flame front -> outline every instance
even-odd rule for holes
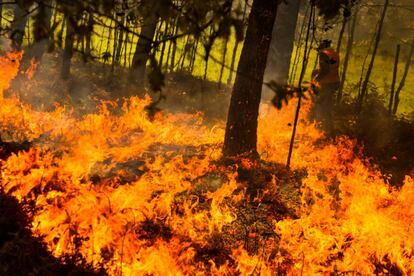
[[[155,274],[159,275],[212,274],[259,274],[270,275],[277,271],[290,274],[345,273],[355,272],[363,274],[399,272],[408,275],[414,272],[414,203],[414,181],[408,175],[402,188],[398,190],[388,185],[378,169],[372,168],[358,152],[356,142],[344,137],[329,142],[315,125],[306,120],[309,106],[305,107],[298,129],[299,131],[292,160],[293,170],[303,172],[298,202],[290,207],[297,213],[278,219],[268,209],[259,222],[251,220],[249,216],[261,216],[259,196],[253,209],[246,201],[246,188],[238,179],[236,170],[220,164],[220,151],[224,135],[224,122],[211,128],[204,126],[201,115],[171,114],[158,114],[154,120],[148,120],[145,110],[151,99],[130,98],[120,107],[118,103],[102,102],[98,113],[77,117],[63,107],[58,107],[52,112],[41,112],[22,102],[16,97],[6,98],[2,96],[0,106],[2,139],[33,142],[29,150],[12,155],[2,163],[1,184],[4,190],[21,201],[34,203],[32,231],[47,244],[49,250],[56,256],[79,254],[96,268],[102,267],[111,275]],[[291,133],[290,123],[294,113],[294,103],[280,111],[263,105],[259,122],[259,150],[264,161],[270,164],[285,162]],[[17,72],[20,54],[10,54],[0,60],[0,86],[1,96]],[[273,189],[284,189],[283,181],[274,174],[271,181]],[[274,191],[268,188],[263,193],[273,195]]]

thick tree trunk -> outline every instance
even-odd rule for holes
[[[66,26],[65,49],[64,47],[61,72],[61,76],[64,80],[68,79],[70,75],[71,59],[73,56],[74,36],[75,36],[74,29],[75,20],[72,17],[66,16],[65,22]]]
[[[281,3],[278,8],[275,24],[273,30],[272,41],[268,56],[265,78],[265,83],[272,80],[282,84],[287,84],[289,75],[292,53],[294,47],[295,33],[296,30],[300,4],[300,0],[289,0],[289,1]]]
[[[238,71],[233,89],[228,116],[223,152],[224,157],[233,157],[242,155],[254,158],[258,156],[257,149],[257,137],[258,115],[263,81],[269,49],[272,37],[272,32],[277,12],[278,0],[254,0],[249,17],[248,26],[245,40],[238,67]]]
[[[144,20],[139,39],[136,46],[136,50],[133,57],[131,69],[131,80],[138,84],[144,84],[146,71],[146,65],[150,55],[152,46],[153,39],[156,31],[157,23],[158,19],[155,14],[152,14],[147,17]]]
[[[11,31],[10,38],[12,42],[12,49],[16,51],[22,50],[21,49],[22,45],[24,36],[25,34],[25,30],[28,20],[28,11],[29,7],[24,6],[24,7],[19,6],[21,5],[16,4],[14,10],[14,18],[11,27]]]

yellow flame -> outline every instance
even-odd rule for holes
[[[51,252],[56,256],[78,252],[97,268],[101,263],[110,275],[128,275],[147,274],[164,275],[211,274],[274,275],[277,270],[294,275],[304,275],[354,272],[364,274],[387,273],[391,264],[407,275],[414,273],[414,180],[407,176],[401,190],[391,188],[384,180],[380,172],[372,167],[359,155],[355,154],[356,142],[344,137],[331,141],[326,140],[315,124],[306,120],[310,105],[306,105],[299,123],[292,163],[294,170],[306,170],[306,177],[302,178],[301,203],[297,208],[298,218],[275,219],[269,215],[269,225],[278,238],[264,238],[250,229],[229,229],[243,220],[236,207],[244,204],[245,190],[237,180],[237,173],[218,164],[224,133],[224,122],[211,129],[204,126],[200,115],[176,114],[159,114],[152,122],[146,115],[145,108],[150,102],[149,97],[142,99],[133,96],[121,106],[122,112],[113,112],[118,103],[102,102],[99,112],[78,118],[63,107],[58,107],[52,112],[40,112],[14,98],[0,97],[0,125],[3,138],[15,141],[33,141],[31,149],[11,156],[2,163],[1,187],[22,201],[32,200],[36,208],[33,218],[32,231],[44,240]],[[279,111],[264,104],[259,120],[259,149],[262,159],[267,162],[284,163],[286,159],[294,114],[294,103]],[[1,95],[16,74],[21,53],[0,58],[0,87]],[[250,253],[241,239],[236,238],[239,231],[245,231],[247,239],[256,239],[262,247]],[[217,242],[216,249],[211,248],[215,235],[231,234]],[[274,176],[272,187],[283,189],[283,183]],[[213,257],[221,252],[229,252],[226,260]],[[212,251],[203,256],[203,250]]]

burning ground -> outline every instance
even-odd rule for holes
[[[347,273],[409,275],[414,272],[414,180],[408,175],[399,189],[388,185],[386,177],[364,157],[356,142],[345,137],[329,140],[307,118],[309,106],[303,111],[290,171],[284,168],[290,138],[294,104],[279,112],[268,106],[262,106],[259,127],[259,146],[262,162],[243,161],[237,166],[221,162],[221,149],[224,133],[224,122],[211,127],[204,124],[201,115],[159,113],[150,121],[145,110],[151,99],[132,97],[122,103],[108,101],[100,103],[99,112],[77,117],[73,111],[58,105],[52,112],[38,111],[15,97],[1,97],[0,122],[3,144],[0,188],[8,195],[16,198],[31,221],[30,230],[56,259],[73,256],[79,263],[111,275],[158,274],[273,274],[277,271],[283,274]],[[0,90],[4,91],[17,73],[19,54],[11,54],[0,60]],[[252,193],[252,186],[259,187],[259,194]]]

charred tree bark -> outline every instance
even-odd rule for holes
[[[373,51],[372,55],[367,71],[366,76],[363,83],[362,84],[361,92],[358,99],[357,104],[357,110],[358,114],[361,111],[363,103],[366,97],[368,88],[368,84],[370,79],[377,53],[379,44],[381,40],[382,32],[383,27],[386,13],[389,5],[389,0],[385,0],[383,9],[380,20],[379,19],[379,24],[375,39]]]
[[[397,89],[395,93],[394,103],[393,110],[393,114],[395,115],[397,113],[400,100],[400,94],[405,85],[406,79],[408,75],[409,70],[411,65],[412,58],[414,53],[414,39],[413,39],[408,57],[407,58],[404,71],[403,76]]]
[[[278,0],[254,0],[249,17],[247,31],[245,40],[239,63],[238,70],[232,94],[228,116],[223,152],[224,157],[234,157],[242,155],[254,158],[258,157],[257,148],[257,136],[258,114],[261,97],[261,93],[267,58],[272,37],[272,32],[277,12]]]
[[[137,84],[144,85],[146,70],[146,65],[151,53],[153,39],[156,31],[157,23],[158,19],[155,14],[149,14],[144,20],[139,39],[136,46],[136,50],[133,57],[131,69],[131,80]]]
[[[70,16],[67,15],[65,21],[66,28],[65,47],[63,52],[63,56],[61,72],[61,78],[65,80],[69,78],[70,74],[71,60],[73,56],[73,52],[74,42],[75,33],[74,31],[76,22],[74,18]]]
[[[337,101],[338,104],[342,101],[343,91],[344,86],[348,69],[350,57],[352,53],[353,44],[354,40],[354,37],[357,21],[358,10],[356,10],[352,23],[351,29],[350,30],[348,39],[347,44],[346,51],[344,59],[342,72],[340,82],[340,86],[338,90]]]
[[[294,46],[295,36],[300,4],[300,0],[291,0],[286,3],[281,3],[278,8],[275,24],[273,30],[272,41],[269,52],[265,76],[265,83],[272,80],[283,85],[288,82],[291,59]]]

